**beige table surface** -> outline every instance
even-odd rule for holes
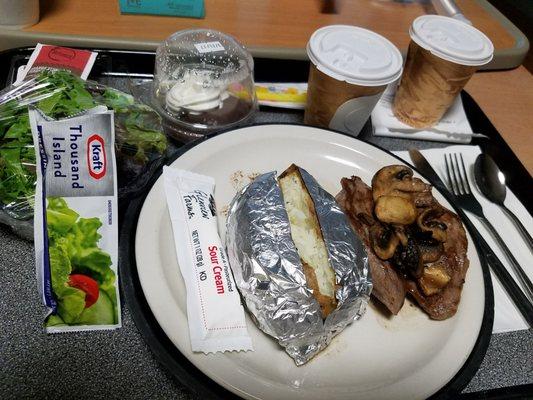
[[[42,6],[41,21],[25,31],[36,33],[50,33],[67,35],[112,37],[126,39],[139,39],[158,42],[177,30],[198,27],[217,29],[235,36],[248,47],[261,48],[293,49],[300,54],[312,32],[322,26],[333,24],[351,24],[371,29],[383,35],[402,49],[407,47],[409,40],[408,30],[411,23],[417,16],[436,12],[430,4],[415,2],[409,3],[387,0],[255,0],[205,0],[206,16],[202,19],[164,17],[143,15],[121,15],[117,0],[48,0]],[[494,42],[497,59],[500,52],[516,48],[516,38],[503,20],[498,19],[485,0],[455,0],[465,16]]]
[[[476,101],[530,173],[533,174],[533,76],[525,67],[521,66],[513,70],[492,72],[477,72],[465,88]]]
[[[223,31],[235,36],[247,46],[289,48],[303,48],[312,32],[322,26],[330,24],[350,24],[369,28],[387,37],[401,48],[406,47],[409,40],[408,29],[413,19],[421,15],[432,12],[433,8],[430,4],[396,2],[388,0],[338,0],[334,1],[310,0],[261,0],[257,1],[229,0],[205,0],[206,16],[202,19],[163,17],[143,15],[121,15],[117,0],[48,0],[43,6],[43,11],[40,23],[26,30],[36,32],[48,32],[78,35],[97,35],[113,37],[153,39],[160,41],[177,30],[195,27],[207,27]],[[476,27],[488,35],[493,42],[497,50],[512,47],[515,41],[502,24],[498,23],[476,0],[456,0],[466,17],[470,19]]]

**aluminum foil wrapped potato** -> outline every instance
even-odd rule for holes
[[[260,329],[277,340],[298,365],[304,364],[329,344],[333,337],[340,332],[349,324],[363,315],[372,286],[368,266],[368,258],[363,244],[353,231],[347,218],[331,195],[321,188],[313,177],[303,169],[292,164],[277,180],[275,171],[261,175],[237,194],[231,203],[228,215],[226,240],[228,255],[237,285],[254,320]]]

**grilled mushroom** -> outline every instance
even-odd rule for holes
[[[387,195],[400,197],[413,200],[413,193],[430,191],[431,187],[430,185],[426,184],[417,178],[413,178],[413,171],[408,167],[400,165],[392,165],[380,169],[374,176],[372,180],[372,192],[374,201],[376,201],[379,197]]]
[[[407,246],[408,240],[408,235],[406,231],[406,227],[402,225],[393,225],[394,231],[400,242],[403,246]]]
[[[444,251],[443,244],[435,240],[430,238],[431,239],[417,240],[417,244],[419,248],[422,261],[424,264],[431,263],[436,261],[440,258]]]
[[[443,266],[439,265],[432,265],[424,268],[422,276],[418,280],[419,286],[423,292],[426,296],[430,296],[440,292],[443,288],[447,285],[451,278],[448,274]]]
[[[396,249],[399,243],[399,239],[391,227],[387,225],[383,225],[379,223],[376,223],[370,227],[370,237],[371,245],[374,251],[379,258],[383,260],[387,260],[393,257],[396,251]]]
[[[375,204],[374,213],[375,211],[376,216],[381,222],[394,224],[407,225],[413,223],[416,219],[417,211],[412,200],[396,196],[385,195],[378,198]]]
[[[437,219],[442,215],[442,210],[435,208],[428,208],[421,212],[417,218],[417,224],[422,232],[427,232],[431,233],[431,237],[441,243],[446,241],[447,237],[447,228],[446,224]]]

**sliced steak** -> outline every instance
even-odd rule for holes
[[[442,207],[442,215],[437,219],[446,225],[446,232],[447,238],[443,246],[444,250],[440,258],[427,265],[435,265],[443,269],[451,279],[439,293],[427,296],[419,287],[416,280],[397,271],[391,262],[379,259],[370,245],[370,227],[379,222],[375,219],[373,211],[374,205],[371,188],[358,177],[354,177],[341,179],[342,190],[335,198],[348,217],[355,231],[361,238],[367,249],[373,285],[372,295],[380,301],[392,314],[397,314],[403,305],[406,293],[410,293],[415,300],[420,306],[432,319],[439,320],[447,319],[455,314],[457,310],[469,262],[466,256],[467,250],[467,242],[465,230],[458,216],[452,212]],[[425,190],[415,194],[414,200],[420,212],[426,207],[440,207],[432,195],[430,191]]]
[[[407,279],[407,287],[409,292],[415,299],[420,306],[432,319],[441,320],[446,319],[452,316],[456,313],[460,300],[462,288],[469,265],[469,261],[466,256],[468,244],[464,228],[458,216],[454,213],[444,208],[444,214],[438,219],[447,225],[447,239],[444,245],[444,252],[440,259],[434,263],[443,268],[451,278],[449,282],[442,291],[431,296],[427,296],[421,291],[416,282]]]
[[[391,313],[397,314],[403,305],[405,299],[406,291],[404,284],[404,279],[396,272],[388,261],[384,261],[378,258],[373,251],[370,245],[369,229],[375,222],[373,215],[373,205],[372,192],[371,188],[367,185],[358,177],[353,176],[351,179],[343,178],[341,182],[342,188],[341,192],[335,198],[348,217],[356,233],[360,236],[367,250],[371,275],[373,283],[373,288],[372,295],[378,299]]]

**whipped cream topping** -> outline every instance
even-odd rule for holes
[[[205,111],[221,107],[223,102],[229,95],[225,88],[214,86],[210,71],[195,71],[193,72],[186,72],[183,77],[171,87],[166,96],[166,104],[169,109],[177,112],[183,109],[194,111]]]

